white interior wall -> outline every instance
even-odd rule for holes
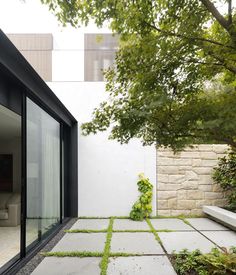
[[[144,172],[154,185],[155,191],[156,181],[156,156],[154,147],[143,147],[138,140],[133,140],[127,145],[121,145],[115,141],[108,140],[108,132],[96,134],[85,137],[79,134],[79,150],[78,173],[79,177],[78,194],[78,216],[100,216],[123,215],[128,215],[134,202],[138,197],[137,184],[138,174]],[[105,85],[103,82],[52,82],[48,84],[65,105],[80,123],[88,121],[91,117],[92,111],[100,102],[106,98]],[[156,199],[154,191],[153,204],[153,213],[156,213]]]

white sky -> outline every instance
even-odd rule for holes
[[[78,31],[71,27],[67,27],[66,29],[59,25],[59,23],[56,18],[48,9],[46,5],[41,4],[40,0],[0,0],[0,28],[6,33],[45,33],[68,32],[73,32],[77,31],[84,32],[85,28],[80,28]],[[85,32],[97,32],[97,30],[96,26],[92,24],[88,27]],[[99,30],[98,32],[106,32],[109,30],[105,27]],[[236,0],[233,0],[233,6],[236,7]],[[224,12],[226,5],[220,9]]]
[[[59,25],[59,23],[54,15],[49,11],[47,6],[42,4],[39,0],[24,0],[26,1],[18,0],[0,0],[0,28],[6,33],[45,33],[68,32],[72,32],[77,31],[84,32],[85,28],[81,28],[77,30],[71,27],[67,27],[66,29]],[[86,29],[86,32],[90,32],[97,31],[97,27],[91,23]],[[108,29],[104,27],[104,28],[99,30],[99,32],[108,32]]]

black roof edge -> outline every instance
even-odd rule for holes
[[[5,67],[25,86],[29,89],[33,97],[34,97],[44,105],[46,105],[49,110],[54,113],[57,118],[63,121],[70,126],[78,121],[74,117],[49,87],[33,68],[19,51],[0,28],[0,63]]]

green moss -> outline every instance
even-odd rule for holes
[[[110,218],[117,219],[129,219],[129,217],[127,216],[114,216],[106,217],[102,217],[90,216],[92,217],[88,216],[81,216],[77,218],[80,219],[112,219]]]
[[[175,218],[179,219],[194,218],[202,218],[207,216],[203,215],[196,215],[188,214],[190,215],[185,215],[181,214],[183,215],[169,216],[161,216],[163,215],[157,216],[153,216],[149,218],[152,219],[177,219]]]
[[[105,246],[103,253],[103,257],[100,263],[101,273],[99,274],[103,275],[106,275],[107,271],[108,264],[109,260],[110,247],[112,235],[113,225],[114,220],[113,216],[110,220],[109,225],[107,231],[106,241]]]
[[[109,257],[126,257],[139,256],[143,256],[143,254],[135,253],[127,253],[120,252],[116,253],[111,253],[110,252]]]
[[[113,233],[127,233],[125,232],[130,233],[140,233],[145,232],[149,233],[153,231],[149,230],[113,230]],[[156,230],[154,231],[161,232],[175,232],[175,230],[161,229],[160,230]]]
[[[73,229],[69,230],[64,230],[64,232],[69,233],[106,233],[107,231],[107,229],[101,230],[93,230],[77,229]]]
[[[45,252],[40,254],[44,256],[45,257],[81,257],[79,258],[86,257],[102,257],[103,255],[103,253],[101,252],[97,252],[81,251],[73,251],[71,252]]]
[[[113,232],[118,233],[126,233],[124,232],[131,233],[146,232],[151,232],[151,230],[113,230]]]
[[[146,221],[148,224],[150,228],[152,233],[154,234],[155,238],[158,242],[158,243],[162,245],[162,242],[159,236],[153,226],[148,218],[147,217]]]

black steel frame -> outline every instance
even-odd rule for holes
[[[38,75],[0,29],[0,66],[4,68],[7,72],[22,89],[18,90],[21,95],[21,134],[22,138],[21,145],[22,152],[21,187],[21,218],[20,253],[0,269],[0,274],[14,274],[29,260],[38,252],[40,248],[50,240],[62,226],[64,222],[68,220],[68,217],[77,217],[78,209],[78,174],[77,149],[78,145],[77,122],[76,120],[59,100],[45,83]],[[26,226],[27,192],[27,132],[27,106],[26,101],[28,97],[31,100],[56,120],[60,123],[60,223],[57,227],[53,228],[43,240],[39,240],[32,244],[32,247],[26,251]],[[64,183],[64,200],[62,203],[62,197],[63,181]],[[64,210],[66,218],[63,218],[62,214],[63,202],[64,204]],[[1,88],[0,91],[0,105],[5,105],[1,101]],[[62,156],[63,148],[63,143],[65,147],[64,151],[66,155]],[[63,174],[62,168],[66,169]]]

